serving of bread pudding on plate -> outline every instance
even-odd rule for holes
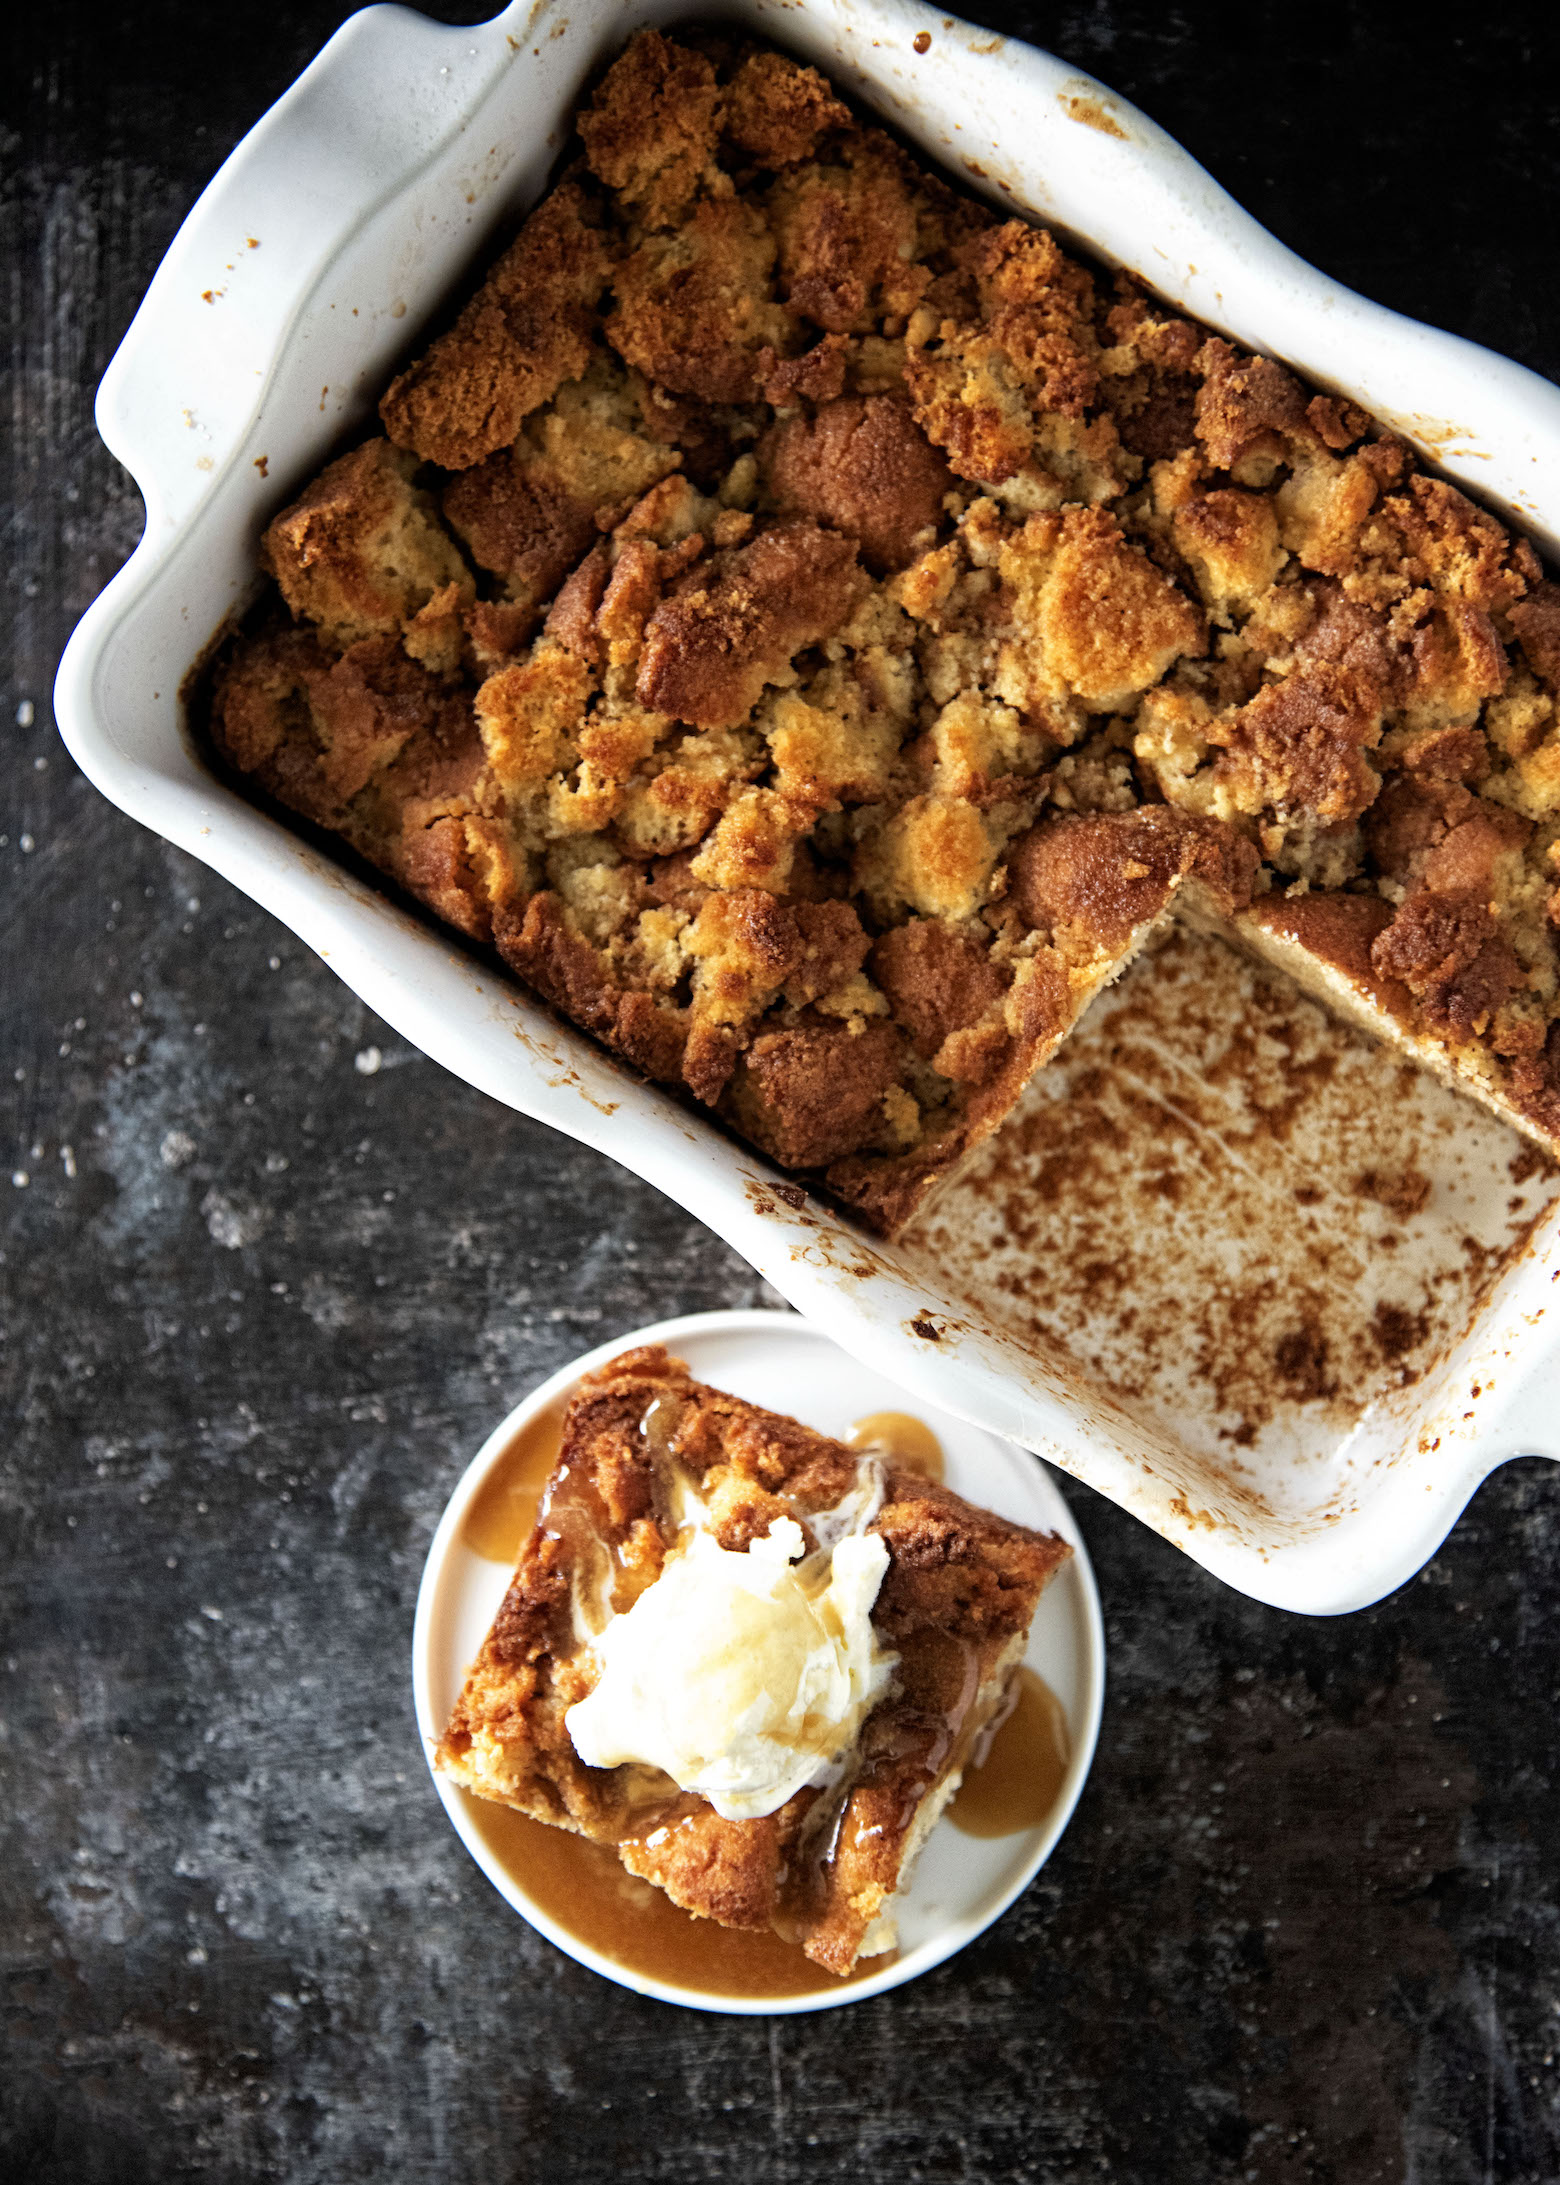
[[[1066,254],[1047,232],[960,194],[845,105],[817,72],[727,33],[640,33],[604,74],[562,174],[454,322],[385,392],[381,432],[332,462],[265,532],[268,597],[220,652],[209,687],[209,733],[223,761],[501,959],[562,1015],[889,1234],[994,1131],[1091,1002],[1168,918],[1188,919],[1266,957],[1554,1150],[1560,1147],[1560,596],[1530,549],[1356,409]]]
[[[538,1521],[434,1754],[438,1773],[476,1795],[613,1848],[629,1872],[660,1887],[683,1910],[732,1928],[777,1932],[835,1975],[895,1947],[895,1910],[922,1846],[1009,1703],[1039,1594],[1073,1552],[1065,1541],[982,1510],[889,1454],[852,1447],[693,1379],[663,1348],[629,1350],[577,1384]]]

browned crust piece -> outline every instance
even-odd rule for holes
[[[265,552],[295,629],[273,614],[237,645],[217,677],[214,738],[230,763],[353,846],[508,963],[569,1018],[890,1233],[959,1167],[1169,905],[1236,935],[1560,1152],[1560,592],[1520,541],[1356,409],[1078,262],[1047,233],[964,200],[846,107],[817,72],[728,36],[645,32],[626,44],[581,113],[582,152],[456,322],[385,396],[383,438],[334,462],[268,529]]]
[[[796,415],[775,427],[758,449],[758,460],[777,511],[831,526],[858,540],[866,566],[881,576],[909,564],[918,546],[931,544],[953,478],[945,462],[916,424],[905,401],[880,396],[844,396],[822,404],[811,419]]]
[[[1382,976],[1374,962],[1374,945],[1393,922],[1393,908],[1376,896],[1314,893],[1293,897],[1272,895],[1251,906],[1248,915],[1251,926],[1295,945],[1318,964],[1335,970],[1385,1012],[1406,1025],[1412,1022],[1412,995],[1399,981]]]
[[[304,631],[275,627],[222,667],[214,689],[211,725],[218,751],[291,810],[332,832],[453,926],[480,942],[492,939],[492,904],[514,884],[505,831],[487,810],[483,795],[484,755],[467,692],[450,686],[411,660],[391,636],[361,640],[334,660]]]
[[[214,734],[224,755],[294,810],[324,826],[356,836],[363,834],[366,795],[408,748],[438,736],[445,724],[470,723],[469,695],[451,690],[408,657],[393,636],[365,638],[333,658],[307,631],[279,627],[224,666],[218,679],[213,717]]]
[[[831,634],[849,614],[856,550],[849,541],[806,523],[782,523],[762,533],[712,582],[693,581],[659,606],[647,624],[635,692],[642,706],[700,729],[731,728],[746,718],[765,688],[788,669],[797,652]]]
[[[473,589],[464,558],[438,522],[430,496],[412,483],[417,459],[377,438],[331,464],[267,530],[262,543],[262,561],[272,573],[295,620],[313,622],[328,642],[343,648],[370,636],[398,634],[447,586],[467,598]]]
[[[850,126],[852,115],[817,70],[799,65],[779,53],[759,51],[746,58],[728,86],[724,103],[724,127],[731,141],[762,167],[777,169],[808,158],[824,131]]]
[[[580,564],[597,539],[594,507],[548,473],[517,459],[513,450],[502,450],[466,471],[452,483],[443,496],[443,512],[479,567],[504,579],[512,602],[526,612],[552,598],[565,578]]]
[[[570,1607],[577,1588],[606,1581],[617,1613],[657,1576],[672,1536],[667,1493],[673,1465],[706,1497],[719,1544],[740,1551],[784,1514],[801,1521],[840,1502],[858,1480],[858,1454],[798,1423],[696,1382],[661,1348],[630,1351],[580,1382],[565,1420],[560,1456],[534,1531],[437,1749],[436,1767],[472,1791],[617,1848],[624,1863],[690,1912],[733,1927],[776,1928],[832,1972],[846,1973],[897,1889],[918,1814],[963,1761],[974,1695],[1026,1632],[1041,1590],[1071,1553],[1065,1542],[981,1511],[915,1472],[891,1467],[875,1526],[890,1552],[873,1622],[901,1661],[896,1684],[865,1724],[859,1766],[843,1799],[806,1789],[768,1819],[734,1823],[645,1769],[590,1769],[575,1754],[563,1716],[588,1690],[587,1662]]]
[[[379,407],[390,440],[449,470],[465,469],[513,442],[523,420],[586,367],[594,311],[610,276],[611,260],[594,201],[580,184],[566,181],[542,202],[451,329],[391,384]]]
[[[613,281],[614,306],[603,325],[604,336],[625,362],[668,393],[717,404],[743,404],[758,395],[761,355],[798,347],[798,330],[774,290],[776,245],[758,205],[725,194],[699,200],[681,230],[646,234],[616,268]]]
[[[637,38],[607,74],[590,109],[581,115],[579,125],[590,170],[646,228],[673,225],[685,212],[712,165],[719,130],[720,96],[714,68],[705,55],[651,30]]]

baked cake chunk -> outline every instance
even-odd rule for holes
[[[1161,917],[1189,917],[1270,958],[1560,1152],[1560,594],[1529,549],[1361,412],[1068,255],[1048,233],[959,194],[841,101],[817,72],[723,31],[636,35],[587,100],[564,172],[459,316],[385,393],[382,433],[332,463],[266,533],[269,602],[226,649],[213,680],[209,728],[224,760],[483,944],[571,1021],[890,1233],[952,1175]]]
[[[977,1509],[940,1484],[696,1381],[662,1348],[631,1350],[580,1382],[564,1422],[561,1448],[537,1524],[436,1751],[437,1770],[469,1791],[616,1848],[623,1864],[689,1912],[734,1928],[774,1929],[835,1974],[895,1946],[894,1909],[918,1852],[1008,1697],[1040,1592],[1072,1552],[1065,1542]],[[760,1813],[762,1794],[739,1794],[721,1754],[704,1756],[711,1793],[703,1796],[644,1760],[588,1766],[574,1742],[588,1743],[578,1711],[637,1644],[641,1679],[665,1659],[637,1637],[664,1579],[691,1581],[690,1558],[721,1559],[758,1590],[795,1557],[794,1577],[830,1627],[830,1594],[855,1585],[871,1616],[854,1649],[854,1729],[841,1750],[814,1736]],[[695,1694],[651,1691],[633,1702],[639,1714],[677,1713]],[[750,1654],[765,1643],[765,1627],[747,1622],[728,1644]],[[793,1707],[785,1734],[795,1743],[800,1715]],[[683,1633],[682,1655],[706,1637]]]

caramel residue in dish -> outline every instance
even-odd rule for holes
[[[1191,1505],[1257,1495],[1267,1525],[1284,1512],[1267,1497],[1313,1492],[1306,1452],[1347,1435],[1367,1409],[1417,1381],[1466,1327],[1493,1279],[1522,1252],[1560,1182],[1555,1164],[1425,1073],[1340,1022],[1283,978],[1210,936],[1175,929],[1102,1000],[963,1176],[909,1226],[900,1251],[993,1331],[1070,1372],[1083,1392],[1107,1388],[1137,1426],[1194,1454],[1204,1483],[1189,1490]]]
[[[1057,93],[1059,102],[1071,118],[1107,136],[1126,141],[1128,134],[1098,99],[1080,94]]]

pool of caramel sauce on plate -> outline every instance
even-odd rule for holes
[[[611,1845],[598,1844],[487,1801],[464,1796],[464,1809],[484,1846],[536,1906],[571,1935],[630,1972],[677,1987],[729,1996],[771,1998],[840,1988],[871,1976],[893,1962],[891,1953],[864,1961],[844,1980],[813,1964],[800,1949],[772,1933],[729,1929],[682,1911],[657,1887],[628,1873]]]
[[[855,1450],[875,1449],[884,1451],[900,1464],[940,1483],[945,1473],[943,1453],[938,1437],[922,1420],[912,1415],[892,1410],[869,1415],[855,1422],[845,1438],[847,1446]]]
[[[1065,1712],[1059,1699],[1036,1673],[1026,1667],[1019,1670],[1014,1701],[979,1764],[967,1770],[961,1787],[948,1809],[948,1818],[967,1834],[993,1838],[1043,1825],[1059,1797],[1070,1760],[1070,1740]],[[882,1449],[901,1465],[941,1482],[945,1471],[942,1446],[932,1429],[915,1415],[886,1410],[857,1420],[845,1439],[853,1449]]]
[[[997,1729],[982,1763],[968,1770],[947,1811],[947,1818],[964,1833],[979,1837],[998,1837],[1039,1827],[1048,1819],[1065,1782],[1071,1755],[1069,1731],[1061,1700],[1036,1672],[1024,1665],[1018,1672],[1016,1698],[1009,1714]]]
[[[491,1858],[544,1914],[587,1946],[630,1972],[674,1986],[716,1994],[762,1999],[833,1990],[865,1980],[894,1962],[892,1953],[864,1960],[845,1978],[829,1973],[774,1933],[729,1929],[685,1913],[658,1888],[626,1872],[615,1851],[486,1800],[460,1794],[469,1824]],[[1017,1699],[979,1767],[970,1769],[947,1814],[953,1824],[972,1836],[997,1837],[1043,1825],[1055,1802],[1068,1767],[1069,1743],[1062,1704],[1037,1675],[1021,1669]],[[515,1562],[536,1521],[542,1493],[559,1454],[566,1398],[526,1423],[492,1467],[467,1510],[459,1535],[464,1545],[489,1561]],[[937,1480],[943,1477],[943,1451],[932,1429],[910,1414],[883,1412],[861,1419],[846,1438],[851,1447],[885,1449],[894,1460]]]
[[[542,1494],[560,1453],[567,1398],[562,1398],[527,1422],[492,1465],[464,1515],[459,1536],[462,1544],[484,1559],[514,1565],[535,1525]]]

